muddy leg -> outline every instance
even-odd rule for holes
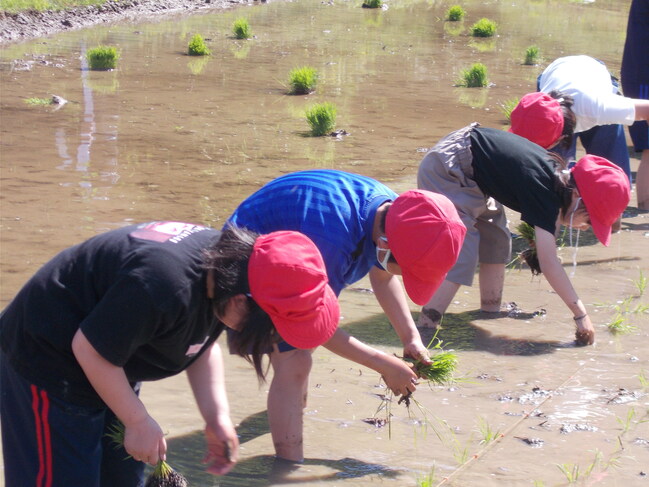
[[[479,269],[480,298],[481,300],[481,311],[491,313],[500,311],[504,282],[505,268],[505,264],[487,264],[481,263]]]
[[[429,302],[423,307],[418,319],[417,326],[424,328],[437,328],[440,324],[442,315],[446,310],[460,287],[460,284],[455,283],[448,281],[444,281]]]

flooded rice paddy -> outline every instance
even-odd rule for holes
[[[362,9],[359,1],[294,0],[136,23],[103,26],[5,46],[0,54],[0,266],[0,305],[4,306],[38,267],[61,249],[103,231],[133,222],[166,219],[197,222],[219,227],[239,202],[267,181],[289,171],[333,167],[375,177],[400,192],[414,186],[417,165],[426,149],[447,133],[475,121],[494,127],[507,127],[502,105],[534,89],[536,77],[546,63],[562,55],[584,53],[600,58],[619,75],[629,1],[464,1],[467,18],[458,24],[443,21],[449,2],[390,0],[387,10]],[[265,411],[267,385],[258,385],[251,367],[239,358],[226,356],[227,384],[233,417],[241,437],[240,463],[222,479],[204,474],[202,424],[184,375],[144,386],[142,398],[168,434],[169,462],[185,474],[193,486],[268,486],[272,485],[391,486],[445,485],[466,486],[649,485],[649,290],[642,285],[649,276],[649,214],[636,211],[634,195],[619,232],[606,249],[588,232],[581,234],[574,267],[572,250],[566,246],[560,253],[597,327],[595,346],[574,348],[572,316],[544,279],[515,266],[507,273],[505,294],[509,307],[498,320],[479,314],[478,287],[460,289],[438,336],[459,355],[458,383],[449,387],[420,385],[409,408],[391,400],[376,374],[321,349],[315,352],[305,419],[305,462],[298,467],[275,462]],[[389,352],[400,353],[398,340],[364,280],[341,294],[342,325],[357,338]],[[303,109],[323,100],[338,106],[337,127],[350,133],[341,139],[309,137]],[[287,96],[287,76],[292,67],[314,66],[321,75],[316,92],[308,96]],[[84,51],[101,44],[120,48],[118,70],[103,72],[88,71]],[[486,64],[491,85],[483,90],[454,87],[460,72],[476,61]],[[484,16],[498,22],[497,37],[478,41],[467,34],[471,24]],[[241,15],[249,20],[255,38],[242,42],[231,37],[231,24]],[[184,53],[195,32],[206,38],[211,57],[193,58]],[[521,65],[526,47],[537,44],[543,58],[540,66]],[[33,106],[25,101],[55,95],[69,101],[62,106]],[[611,333],[608,323],[622,325],[623,333]]]

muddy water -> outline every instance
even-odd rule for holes
[[[546,62],[564,54],[587,53],[603,60],[618,74],[629,1],[595,1],[463,2],[469,17],[459,25],[442,22],[447,3],[391,1],[386,12],[361,9],[358,2],[319,2],[295,1],[144,23],[101,27],[5,47],[0,55],[1,161],[0,302],[5,305],[34,270],[61,249],[97,233],[132,222],[160,219],[188,220],[219,227],[238,202],[268,180],[286,172],[312,168],[336,168],[374,176],[400,191],[413,187],[421,152],[447,133],[475,120],[489,126],[505,127],[501,104],[532,90],[540,68],[520,65],[526,46],[538,44]],[[375,483],[408,487],[430,479],[430,485],[566,485],[571,477],[584,485],[643,485],[649,482],[649,417],[648,315],[638,308],[649,301],[637,288],[643,275],[649,278],[649,214],[636,212],[634,197],[620,232],[607,249],[595,243],[591,233],[582,234],[573,279],[597,324],[596,346],[573,348],[571,315],[542,278],[532,278],[527,270],[512,269],[507,275],[505,300],[517,303],[508,317],[491,320],[479,315],[477,288],[462,288],[450,310],[440,337],[458,352],[461,383],[449,388],[420,386],[409,409],[394,402],[383,408],[381,397],[386,392],[375,373],[317,349],[305,422],[305,464],[293,471],[275,463],[264,410],[267,386],[258,386],[250,367],[238,358],[226,357],[232,413],[241,433],[241,462],[231,474],[221,479],[203,474],[201,423],[184,376],[145,386],[143,398],[169,435],[169,460],[197,486],[328,485],[368,486]],[[342,293],[343,326],[360,339],[387,351],[399,353],[399,343],[370,292],[366,280]],[[328,100],[338,105],[338,126],[352,134],[340,140],[306,137],[305,106]],[[315,66],[322,78],[316,93],[305,98],[285,95],[288,70],[301,65]],[[82,57],[86,49],[102,44],[120,47],[119,69],[109,72],[88,72]],[[479,60],[488,66],[491,88],[463,89],[452,86],[462,70]],[[466,35],[470,24],[484,15],[500,23],[499,37],[479,42]],[[183,54],[193,33],[202,33],[214,55],[193,59]],[[243,42],[230,37],[231,22],[242,14],[248,18],[256,38]],[[62,108],[29,106],[27,98],[49,98],[53,93],[69,100]],[[636,328],[614,336],[605,324],[617,319]],[[378,428],[362,420],[369,418],[390,419],[386,426]],[[572,273],[572,251],[566,247],[561,256]]]

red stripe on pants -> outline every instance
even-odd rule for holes
[[[45,391],[41,391],[40,396],[37,387],[31,384],[32,400],[32,410],[34,415],[37,444],[38,449],[39,469],[35,487],[52,487],[52,461],[51,438],[48,416],[49,410],[49,399]]]

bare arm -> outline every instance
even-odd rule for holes
[[[577,320],[575,321],[577,328],[576,338],[578,343],[583,344],[592,344],[594,341],[594,329],[586,310],[585,306],[579,298],[557,256],[555,236],[539,227],[535,227],[536,241],[536,246],[541,270],[551,286],[569,308]]]
[[[635,120],[649,120],[649,100],[641,99],[633,99],[635,107]]]
[[[404,347],[404,356],[422,360],[429,360],[429,353],[422,341],[409,309],[405,294],[399,278],[374,266],[368,274],[376,297],[378,301],[399,337]]]
[[[163,432],[158,424],[148,413],[145,407],[130,386],[123,369],[109,362],[101,356],[87,339],[81,330],[77,330],[72,342],[72,350],[76,358],[93,387],[106,404],[125,426],[125,435],[124,446],[126,450],[134,459],[139,460],[155,465],[161,459],[165,459],[167,447]]]
[[[371,347],[350,336],[339,327],[330,340],[324,344],[327,349],[343,357],[365,366],[374,370],[383,376],[387,386],[396,394],[405,394],[416,389],[415,382],[417,377],[408,364],[399,358],[385,353]]]
[[[205,460],[208,465],[208,471],[217,475],[224,475],[233,468],[238,457],[238,450],[239,444],[235,429],[231,421],[228,400],[226,394],[222,353],[219,345],[215,343],[202,354],[186,371],[200,412],[206,423],[207,454]]]

